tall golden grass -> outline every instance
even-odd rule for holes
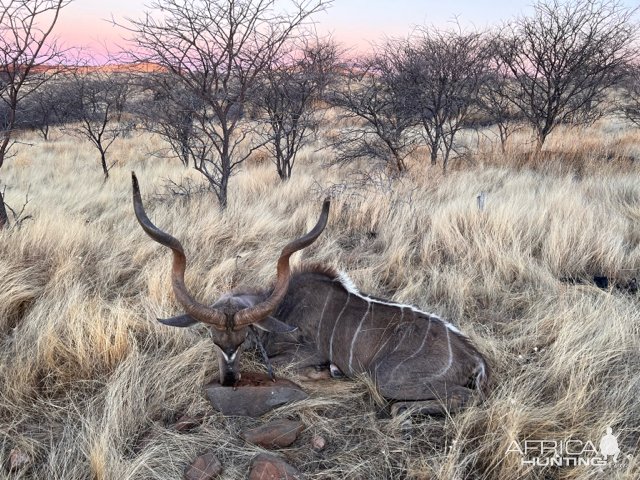
[[[160,140],[142,135],[119,141],[111,152],[120,161],[104,184],[95,154],[88,145],[59,135],[45,144],[25,134],[34,147],[24,147],[2,170],[9,204],[19,205],[30,188],[28,211],[34,218],[0,233],[0,462],[5,465],[11,451],[18,449],[31,457],[30,467],[12,473],[1,467],[0,479],[176,479],[194,456],[215,448],[229,479],[246,477],[250,460],[261,449],[242,442],[238,431],[265,420],[226,418],[210,409],[201,386],[217,374],[217,362],[205,328],[173,329],[157,324],[155,317],[179,314],[169,283],[169,253],[146,237],[134,220],[130,197],[130,169],[138,174],[151,218],[183,241],[189,255],[187,283],[197,297],[208,302],[237,285],[266,286],[274,277],[276,257],[282,245],[314,224],[325,192],[336,192],[327,229],[318,241],[298,257],[331,264],[348,271],[362,291],[414,304],[447,317],[471,337],[493,366],[493,390],[485,401],[447,418],[424,418],[388,418],[366,379],[303,383],[311,398],[266,416],[300,418],[307,427],[298,442],[280,453],[310,478],[513,479],[640,479],[640,302],[638,296],[585,284],[562,283],[561,278],[605,275],[623,282],[640,273],[640,169],[629,159],[640,146],[640,135],[630,131],[610,132],[602,125],[593,130],[560,132],[552,139],[546,160],[536,164],[516,163],[524,137],[516,137],[508,156],[496,155],[483,140],[480,152],[444,177],[439,170],[421,165],[418,153],[408,176],[391,182],[353,182],[346,168],[326,167],[326,153],[305,149],[290,183],[280,183],[270,163],[249,162],[233,179],[228,210],[221,214],[212,195],[161,201],[151,194],[161,191],[162,178],[199,177],[178,164],[148,156]],[[618,462],[606,466],[546,467],[523,464],[518,453],[507,453],[513,441],[577,439],[597,443],[611,425],[622,449]],[[205,416],[201,425],[187,433],[178,433],[173,424],[182,415]],[[326,437],[328,447],[318,454],[308,444],[315,433]],[[245,355],[244,369],[263,369],[255,357]],[[487,192],[486,208],[480,212],[475,203],[479,192]],[[277,373],[300,380],[287,369]]]

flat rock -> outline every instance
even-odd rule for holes
[[[205,386],[205,391],[212,406],[223,414],[231,416],[243,416],[258,417],[279,406],[292,402],[305,399],[309,396],[296,384],[288,380],[278,378],[275,382],[271,381],[267,375],[256,373],[243,374],[241,381],[234,387],[224,387],[217,382],[213,382]]]
[[[265,454],[258,454],[252,461],[249,476],[249,480],[299,480],[303,478],[300,472],[280,458],[273,455]]]
[[[222,470],[221,464],[213,452],[209,452],[196,458],[186,469],[184,473],[184,480],[211,480],[217,477],[221,474]]]
[[[297,438],[300,432],[305,428],[301,421],[295,421],[284,419],[280,419],[269,422],[262,426],[244,431],[241,436],[247,442],[267,448],[280,448],[290,446]]]

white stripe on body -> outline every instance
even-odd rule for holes
[[[339,322],[341,317],[346,309],[349,303],[350,297],[350,292],[347,292],[348,294],[346,302],[337,318],[333,328],[332,333],[330,338],[329,353],[329,358],[330,362],[333,362],[333,341],[336,330],[336,328]]]
[[[350,373],[353,373],[352,365],[353,355],[353,350],[358,336],[361,330],[363,323],[365,319],[369,313],[373,303],[369,302],[368,303],[367,309],[365,313],[362,317],[354,334],[351,343],[349,356],[348,367]]]
[[[417,314],[421,314],[435,319],[443,323],[448,329],[457,334],[466,337],[459,329],[452,324],[437,315],[419,310],[412,305],[402,304],[395,302],[381,300],[369,297],[359,292],[359,291],[353,282],[345,272],[338,272],[337,281],[351,294],[358,297],[363,300],[383,305],[398,307],[403,308],[407,308]]]

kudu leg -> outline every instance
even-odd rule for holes
[[[444,415],[457,412],[467,405],[474,392],[474,391],[468,388],[460,386],[446,388],[446,396],[444,397],[421,400],[407,401],[397,401],[391,407],[391,415],[394,417],[407,411],[411,414],[422,415]]]
[[[255,327],[251,324],[250,329],[254,336],[254,340],[260,353],[267,368],[269,377],[271,380],[275,382],[275,376],[271,362],[260,336]]]
[[[304,346],[292,345],[290,348],[284,349],[277,354],[270,357],[271,362],[277,366],[292,366],[296,373],[305,379],[312,380],[322,380],[331,378],[330,364],[326,358],[321,355],[313,348],[308,348]]]
[[[394,417],[406,413],[420,415],[430,415],[439,416],[444,415],[447,411],[442,401],[434,400],[428,400],[426,401],[412,401],[406,402],[402,401],[396,402],[391,406],[391,416]]]

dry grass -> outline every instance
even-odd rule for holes
[[[559,278],[604,274],[623,281],[640,272],[640,184],[637,165],[593,154],[615,145],[626,152],[640,148],[640,138],[633,132],[621,132],[614,143],[596,143],[600,130],[555,137],[550,149],[584,159],[581,169],[558,158],[534,170],[485,151],[469,165],[443,177],[438,171],[414,165],[411,174],[388,189],[346,185],[333,204],[328,230],[301,257],[333,264],[348,271],[362,290],[436,311],[460,326],[489,358],[494,374],[494,388],[487,401],[449,418],[415,419],[410,433],[403,418],[387,419],[364,381],[333,381],[307,385],[311,398],[270,414],[300,418],[307,427],[300,440],[281,454],[311,478],[520,479],[635,479],[640,477],[640,300],[617,290],[562,283]],[[32,468],[11,474],[0,468],[0,478],[119,479],[177,479],[193,457],[214,447],[225,468],[224,478],[242,478],[258,448],[245,445],[237,433],[264,420],[226,418],[210,409],[200,387],[217,372],[214,350],[203,328],[180,330],[159,326],[153,318],[178,313],[170,288],[168,253],[146,237],[135,222],[130,205],[129,170],[136,169],[147,198],[151,218],[184,241],[191,261],[186,280],[197,297],[211,300],[236,285],[264,285],[273,278],[275,257],[284,242],[314,224],[324,189],[345,182],[345,170],[322,167],[322,155],[306,151],[290,184],[280,184],[269,162],[254,162],[234,178],[229,210],[221,215],[211,197],[162,202],[149,199],[164,177],[197,176],[177,165],[145,156],[155,139],[136,137],[115,144],[111,156],[122,161],[105,185],[91,147],[61,136],[25,149],[2,170],[10,204],[18,204],[31,184],[30,212],[36,216],[21,228],[0,232],[0,462],[16,447],[33,457]],[[521,464],[518,454],[504,454],[513,440],[572,438],[597,442],[611,424],[623,454],[617,464],[605,467],[533,467]],[[172,425],[181,414],[205,415],[202,425],[188,433],[178,433]],[[328,449],[316,454],[308,444],[314,434],[324,435]],[[485,211],[476,209],[476,194],[489,193]],[[245,368],[262,368],[248,356]]]

